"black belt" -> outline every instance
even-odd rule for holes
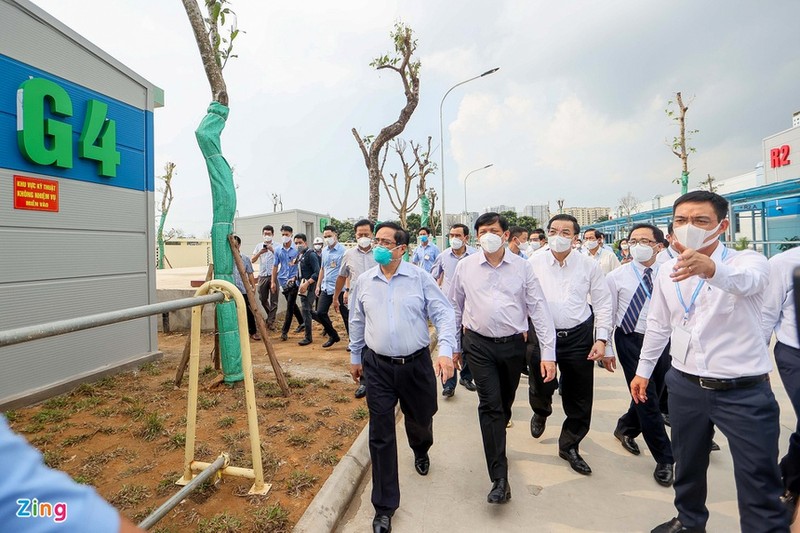
[[[686,373],[676,369],[675,370],[681,375],[688,380],[699,385],[702,389],[721,391],[736,389],[750,388],[764,381],[769,381],[769,375],[765,374],[754,376],[749,376],[738,378],[726,378],[728,379],[717,378],[701,377]]]
[[[428,347],[425,347],[409,355],[405,356],[390,356],[379,354],[373,351],[373,353],[376,357],[392,364],[403,365],[412,361],[423,354],[428,352]]]
[[[582,323],[574,327],[566,329],[556,329],[556,337],[561,338],[565,338],[573,334],[577,333],[583,328],[590,322],[593,322],[593,314],[588,319]]]
[[[503,344],[520,340],[524,340],[524,333],[519,333],[508,336],[502,337],[490,337],[482,335],[472,330],[467,329],[467,332],[471,333],[484,340],[498,344]]]
[[[639,339],[643,339],[645,335],[642,333],[634,332],[636,331],[629,333],[624,333],[623,331],[619,330],[618,329],[620,335],[626,336],[630,336],[635,337]]]

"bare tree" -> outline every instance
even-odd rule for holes
[[[408,214],[416,208],[421,198],[427,193],[426,177],[435,171],[436,165],[429,159],[431,139],[429,135],[427,143],[427,150],[423,152],[420,144],[413,141],[406,142],[398,138],[392,143],[392,147],[399,157],[401,163],[403,175],[402,183],[398,184],[398,173],[389,173],[391,180],[391,185],[384,175],[383,168],[389,151],[385,149],[380,168],[380,179],[385,189],[394,210],[399,216],[400,224],[403,228],[408,229],[406,218]],[[406,150],[410,144],[413,159],[407,159]],[[418,180],[416,187],[413,183]]]
[[[692,98],[685,105],[682,98],[681,92],[677,92],[675,101],[669,100],[665,112],[670,119],[676,122],[679,127],[679,135],[673,138],[672,142],[666,142],[673,152],[682,162],[682,172],[680,178],[673,179],[673,183],[681,184],[682,194],[686,194],[688,190],[688,182],[689,178],[688,161],[689,154],[697,150],[693,147],[687,145],[692,136],[700,131],[696,129],[686,131],[686,114],[689,108],[689,104],[694,99]],[[677,106],[677,112],[672,107]]]
[[[171,181],[173,177],[176,164],[168,161],[165,165],[165,174],[157,178],[163,182],[163,188],[158,189],[162,194],[162,198],[159,210],[159,223],[157,233],[157,240],[159,253],[158,260],[158,269],[163,269],[165,260],[164,233],[164,226],[167,215],[174,198],[171,186]]]
[[[638,204],[640,203],[638,199],[630,192],[628,192],[627,195],[619,199],[619,207],[618,207],[620,214],[628,218],[629,222],[631,219],[631,215],[639,211]]]
[[[698,184],[700,189],[711,192],[716,192],[718,188],[714,183],[717,179],[709,174],[707,174],[707,179],[703,181]]]
[[[427,196],[430,206],[430,225],[431,229],[435,235],[441,233],[440,229],[441,220],[441,216],[440,212],[435,209],[436,205],[436,201],[438,197],[438,194],[434,188],[430,187],[427,192]]]
[[[413,37],[413,32],[410,27],[402,23],[397,23],[393,31],[390,35],[394,43],[395,55],[386,54],[373,60],[370,65],[378,70],[389,69],[397,72],[402,81],[406,99],[406,103],[396,121],[382,129],[377,136],[361,136],[354,127],[351,131],[362,153],[368,171],[369,199],[368,219],[377,220],[379,211],[380,195],[381,168],[380,161],[381,152],[386,144],[401,133],[410,119],[419,102],[419,81],[420,61],[411,59],[417,48],[417,42]]]

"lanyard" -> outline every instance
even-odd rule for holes
[[[675,283],[677,296],[685,312],[684,317],[684,323],[688,321],[690,312],[693,307],[702,287],[705,283],[705,280],[701,280],[694,291],[688,306],[685,303],[679,286],[679,282]],[[723,250],[721,261],[724,262],[727,256],[728,250],[726,246]]]
[[[651,294],[646,285],[641,275],[633,262],[630,263],[639,281],[639,285],[642,286],[645,292],[647,299],[651,299]],[[656,272],[651,269],[651,281],[652,279],[652,275]]]

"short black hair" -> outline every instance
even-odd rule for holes
[[[299,239],[303,241],[305,243],[307,243],[307,238],[305,234],[303,233],[299,233],[294,235],[294,239]]]
[[[239,236],[237,235],[233,235],[234,240],[236,241],[237,245],[241,245],[241,240]]]
[[[358,228],[363,226],[368,225],[370,229],[370,232],[374,232],[375,227],[373,222],[371,220],[367,219],[361,219],[354,224],[354,231],[357,231]]]
[[[574,216],[567,214],[555,214],[548,222],[547,227],[548,231],[554,221],[562,220],[572,222],[574,229],[574,235],[580,235],[580,226],[577,220]]]
[[[431,235],[431,231],[430,228],[424,226],[420,228],[419,229],[417,233],[419,233],[418,234],[423,231],[424,231],[428,234],[426,235]]]
[[[280,229],[281,232],[287,231],[291,233],[293,233],[293,228],[290,226],[286,225],[282,225]]]
[[[510,238],[516,238],[520,236],[520,235],[524,233],[528,233],[528,229],[520,226],[510,226],[509,228]]]
[[[469,236],[469,229],[467,225],[460,223],[456,223],[451,226],[451,231],[457,228],[461,228],[465,236]]]
[[[262,229],[262,233],[264,231],[269,231],[273,234],[274,234],[274,230],[273,226],[269,225],[265,225]]]
[[[323,232],[326,231],[330,231],[338,235],[338,231],[337,230],[333,225],[327,225],[323,228]]]
[[[599,240],[604,238],[604,234],[598,230],[594,228],[588,228],[583,231],[584,236],[585,238],[586,233],[591,232],[593,232],[595,238]]]
[[[508,220],[497,212],[488,212],[479,216],[474,225],[476,233],[480,227],[492,225],[496,223],[499,223],[503,232],[508,231],[509,227]]]
[[[711,203],[719,222],[726,218],[728,213],[729,203],[725,198],[718,194],[708,191],[692,191],[681,196],[673,203],[673,216],[677,207],[684,203]]]
[[[650,229],[652,232],[656,241],[659,243],[663,244],[664,240],[664,235],[662,230],[654,225],[646,223],[636,223],[631,229],[628,234],[627,239],[629,240],[634,230],[641,229]]]
[[[531,235],[538,235],[540,238],[539,240],[543,240],[541,238],[546,238],[546,233],[544,229],[540,228],[537,228],[532,230]]]
[[[668,235],[672,235],[674,231],[674,229],[673,222],[669,222],[667,228],[667,233]]]
[[[376,227],[375,232],[376,232],[383,228],[388,228],[394,230],[394,238],[397,245],[408,245],[409,241],[409,233],[398,224],[394,222],[382,222]]]

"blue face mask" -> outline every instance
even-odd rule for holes
[[[373,256],[376,262],[381,265],[385,266],[389,264],[392,260],[392,252],[387,248],[383,246],[377,246],[373,248]]]
[[[423,243],[427,243],[429,238],[425,235],[421,235],[423,236],[420,236],[420,241]]]

